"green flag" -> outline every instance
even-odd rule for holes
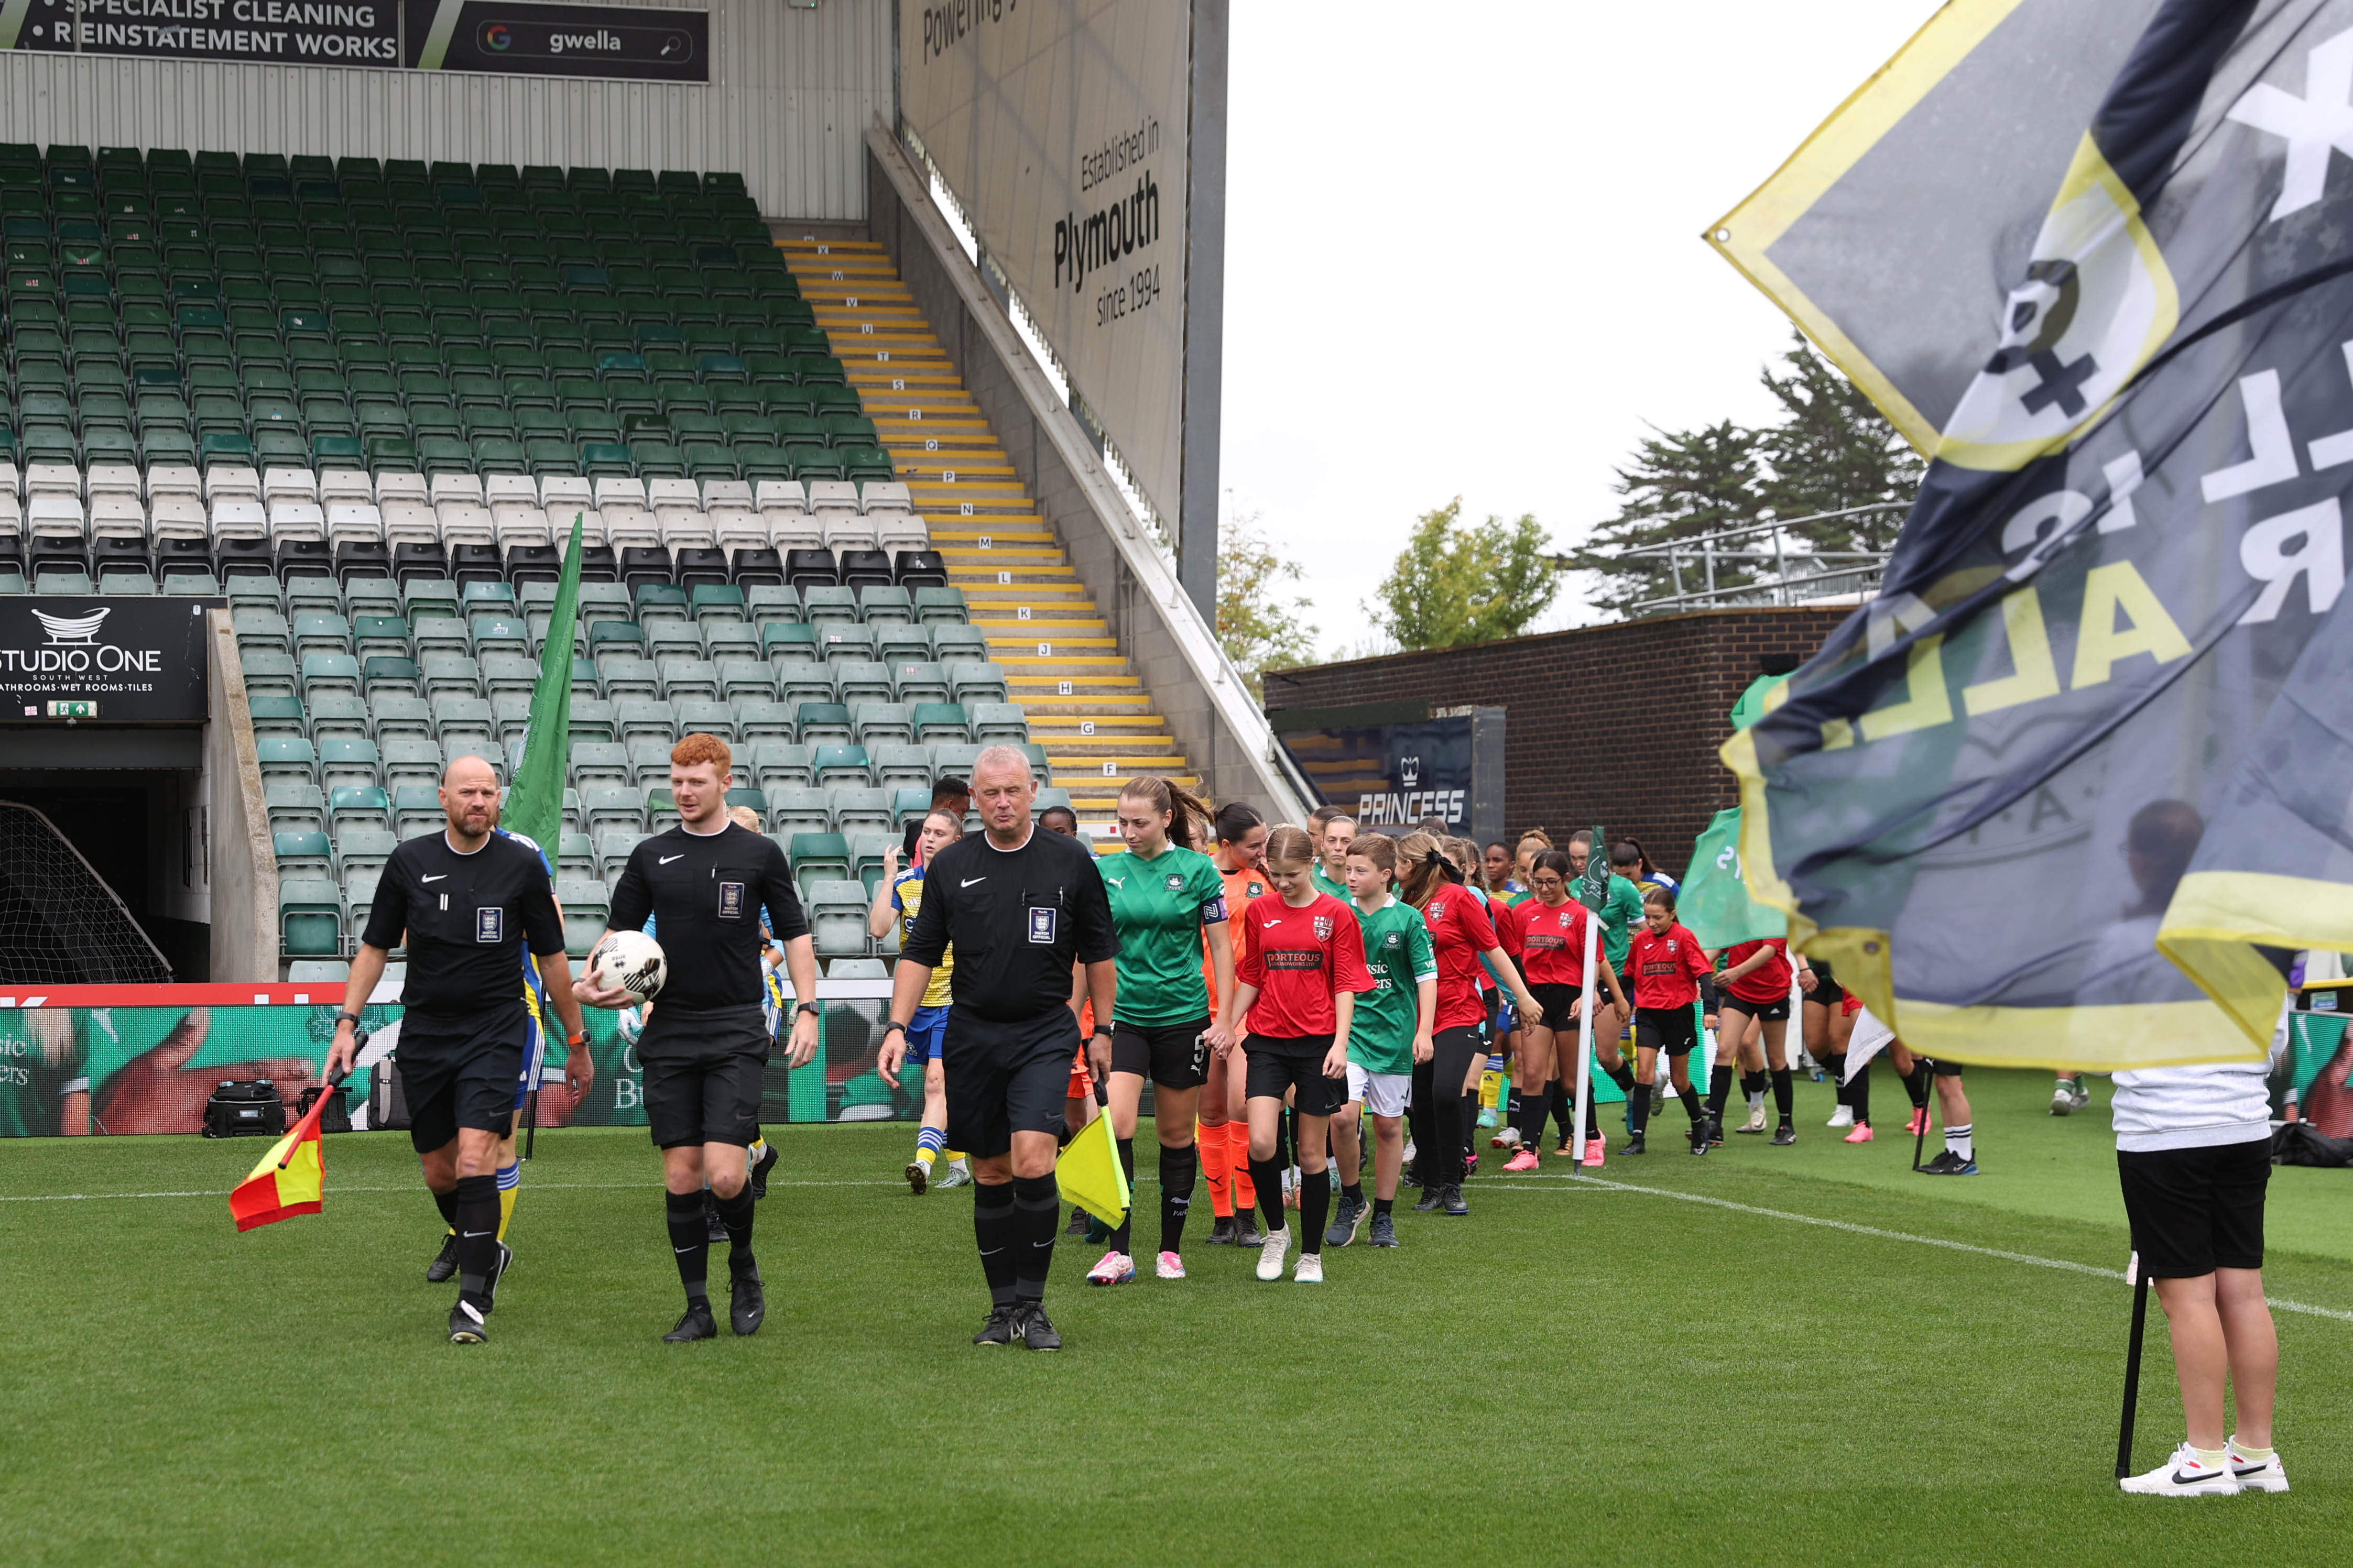
[[[1787,935],[1787,921],[1782,911],[1752,901],[1743,879],[1739,852],[1740,810],[1735,808],[1718,812],[1705,830],[1697,837],[1679,898],[1677,916],[1704,948],[1714,950],[1751,940]]]
[[[1767,700],[1771,693],[1788,683],[1789,676],[1786,674],[1777,676],[1760,675],[1744,691],[1727,716],[1734,731],[1744,731],[1755,723],[1767,710]]]
[[[523,754],[509,789],[500,825],[539,844],[552,865],[557,860],[569,752],[569,706],[579,581],[583,515],[575,513],[549,628],[542,652],[542,666],[533,697]]]

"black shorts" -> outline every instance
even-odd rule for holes
[[[2263,1265],[2265,1192],[2271,1166],[2268,1137],[2232,1144],[2153,1152],[2117,1152],[2119,1178],[2135,1247],[2149,1278],[2193,1279],[2223,1268],[2255,1269]]]
[[[1032,1019],[1009,1022],[987,1019],[960,1005],[951,1010],[943,1051],[947,1121],[946,1146],[986,1159],[1008,1152],[1015,1131],[1038,1132],[1059,1138],[1065,1129],[1065,1101],[1081,1041],[1077,1020],[1069,1008],[1059,1005]]]
[[[657,1003],[638,1047],[649,1127],[654,1143],[662,1149],[710,1143],[748,1146],[758,1140],[764,1075],[771,1041],[760,1006],[690,1011]]]
[[[1297,1114],[1329,1117],[1342,1109],[1347,1100],[1345,1076],[1334,1079],[1324,1075],[1324,1063],[1333,1045],[1334,1037],[1271,1037],[1252,1035],[1244,1042],[1247,1051],[1246,1098],[1282,1100],[1287,1090],[1293,1091],[1293,1106]]]
[[[1790,1004],[1786,995],[1770,1002],[1757,1002],[1736,996],[1727,988],[1719,996],[1719,1013],[1738,1012],[1764,1022],[1787,1021],[1790,1015]]]
[[[412,1145],[420,1153],[440,1149],[453,1141],[461,1128],[506,1134],[513,1124],[514,1089],[530,1038],[530,1018],[518,999],[512,1005],[476,1018],[430,1018],[413,1012],[405,1015],[396,1050],[403,1089],[410,1110]]]
[[[1555,1031],[1573,1031],[1578,1027],[1577,1015],[1582,988],[1575,985],[1548,983],[1543,984],[1530,983],[1529,991],[1543,1010],[1542,1026]],[[1597,995],[1597,1005],[1602,1001]]]
[[[1205,1016],[1174,1025],[1139,1025],[1119,1019],[1114,1025],[1111,1070],[1147,1078],[1155,1085],[1174,1089],[1187,1089],[1205,1084],[1210,1050],[1199,1038],[1211,1026],[1211,1018]]]
[[[1671,1057],[1687,1055],[1697,1047],[1697,1029],[1691,1007],[1671,1008],[1637,1007],[1634,1018],[1635,1040],[1638,1047],[1658,1050]]]
[[[1840,1007],[1845,996],[1844,988],[1834,979],[1830,963],[1808,959],[1809,967],[1815,979],[1814,986],[1803,993],[1804,1002],[1832,1008]]]
[[[1963,1065],[1957,1062],[1940,1061],[1924,1058],[1915,1058],[1919,1065],[1928,1067],[1935,1077],[1957,1079],[1963,1078],[1965,1070]]]

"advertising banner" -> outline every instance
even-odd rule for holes
[[[0,1138],[200,1132],[206,1100],[224,1080],[271,1079],[290,1113],[304,1089],[319,1084],[342,1000],[340,985],[51,987],[43,994],[0,995]],[[762,1118],[766,1123],[914,1120],[921,1112],[921,1073],[908,1074],[894,1090],[874,1071],[887,996],[829,996],[825,986],[819,1053],[805,1068],[790,1069],[778,1048],[765,1070]],[[616,1012],[585,1008],[596,1081],[576,1103],[564,1079],[560,1050],[543,1065],[536,1118],[540,1127],[645,1125],[642,1064]],[[380,1000],[363,1010],[368,1043],[344,1088],[354,1127],[364,1131],[373,1077],[385,1059],[397,1060],[402,1008]]]
[[[407,0],[407,65],[425,69],[706,82],[710,80],[710,36],[708,13],[663,7],[533,3],[529,0]]]
[[[991,257],[1001,266],[1145,495],[1166,521],[1179,517],[1191,6],[1167,0],[901,0],[901,113],[955,194]]]
[[[0,597],[0,722],[16,724],[35,721],[203,723],[208,715],[204,611],[225,604],[219,599],[12,596]]]
[[[1474,762],[1473,716],[1395,718],[1383,711],[1388,705],[1367,705],[1362,709],[1269,714],[1280,739],[1318,795],[1318,803],[1345,808],[1365,826],[1408,827],[1428,816],[1442,817],[1457,834],[1472,832]]]
[[[646,5],[542,4],[533,0],[0,0],[0,47],[147,58],[393,68],[705,82],[711,80],[709,13]]]

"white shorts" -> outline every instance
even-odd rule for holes
[[[1346,1066],[1348,1099],[1364,1102],[1374,1115],[1397,1118],[1405,1114],[1411,1080],[1411,1074],[1373,1073],[1351,1060]]]

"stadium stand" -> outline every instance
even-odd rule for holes
[[[448,757],[473,752],[508,773],[519,752],[569,528],[583,527],[583,604],[572,651],[574,756],[558,873],[591,909],[638,837],[673,820],[665,752],[689,729],[723,734],[738,752],[735,803],[754,805],[822,908],[828,957],[869,953],[846,889],[878,882],[884,844],[943,773],[965,771],[981,745],[1027,744],[1050,793],[1101,823],[1127,776],[1191,774],[1039,514],[877,246],[776,242],[735,175],[0,144],[7,374],[0,402],[0,593],[225,595],[232,611],[280,859],[283,957],[311,963],[349,953],[390,845],[439,825],[431,786]]]

